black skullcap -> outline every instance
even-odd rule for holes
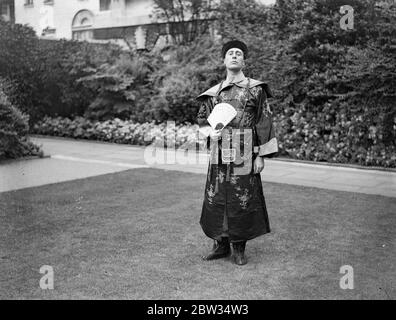
[[[231,40],[223,45],[222,50],[222,57],[224,58],[227,51],[232,48],[237,48],[243,51],[245,60],[247,58],[248,50],[246,44],[241,41],[237,40]]]

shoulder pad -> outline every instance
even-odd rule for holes
[[[198,100],[204,98],[205,96],[209,96],[212,97],[216,96],[216,94],[219,88],[220,84],[217,84],[198,96],[196,99]]]
[[[267,83],[257,80],[253,79],[250,79],[250,87],[261,86],[265,91],[268,98],[274,97],[273,96],[272,91],[270,89]]]

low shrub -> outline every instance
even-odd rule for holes
[[[2,82],[0,82],[0,160],[13,159],[29,156],[42,156],[42,152],[39,147],[35,145],[29,140],[27,136],[29,129],[28,121],[29,117],[24,114],[10,103],[2,90]]]

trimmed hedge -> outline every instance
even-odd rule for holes
[[[2,84],[0,82],[0,160],[13,159],[29,156],[42,156],[43,154],[39,147],[35,145],[30,141],[29,141],[27,136],[29,129],[28,121],[29,117],[13,106],[10,103],[1,89]]]
[[[302,111],[287,110],[288,115],[281,114],[274,119],[275,128],[279,142],[281,156],[297,159],[338,163],[358,164],[368,166],[396,167],[396,151],[394,146],[387,146],[376,140],[376,130],[373,126],[368,132],[361,131],[355,135],[350,133],[358,129],[363,119],[356,117],[348,121],[340,115],[339,125],[330,129],[323,120],[310,116],[307,120]],[[88,120],[79,116],[73,120],[66,118],[47,118],[33,126],[33,133],[47,135],[114,142],[119,143],[139,145],[159,144],[166,143],[167,128],[165,123],[157,124],[153,122],[140,124],[132,121],[116,119],[101,122]],[[205,141],[198,139],[197,133],[199,126],[195,124],[188,124],[184,125],[177,125],[169,131],[175,134],[176,148],[182,146],[195,148],[194,143],[198,142],[199,147],[204,149]],[[356,139],[370,139],[374,143],[368,148],[363,148],[357,144]],[[328,129],[328,133],[322,136],[323,132]]]

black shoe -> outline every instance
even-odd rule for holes
[[[238,242],[232,243],[233,249],[233,259],[236,265],[243,265],[247,264],[247,258],[246,258],[244,253],[245,251],[246,241],[240,241],[242,242]]]
[[[203,256],[202,258],[207,261],[227,257],[229,256],[231,252],[229,239],[224,237],[219,241],[215,241],[212,250],[207,256]]]

